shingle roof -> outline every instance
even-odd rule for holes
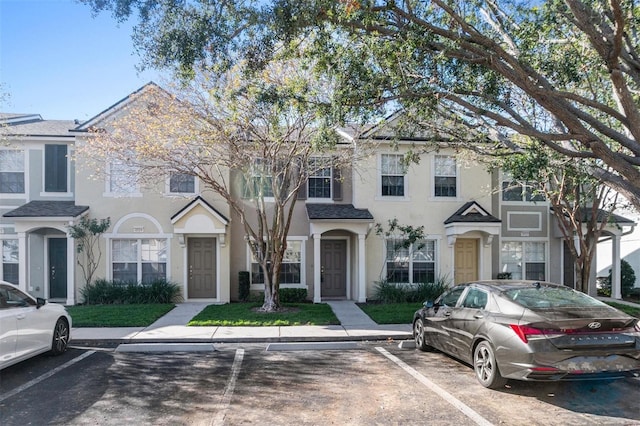
[[[311,220],[361,220],[370,221],[374,219],[368,209],[360,209],[356,208],[351,204],[307,203],[306,206],[308,218]]]
[[[444,222],[444,224],[457,223],[498,223],[502,221],[500,219],[490,214],[475,201],[471,201],[466,203],[447,219]]]
[[[0,134],[7,136],[61,136],[74,137],[69,131],[78,125],[72,120],[44,120],[37,114],[22,114],[0,113]]]
[[[3,217],[77,217],[89,209],[89,206],[78,206],[72,201],[32,201],[4,214]]]

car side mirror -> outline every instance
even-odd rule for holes
[[[38,309],[46,304],[46,299],[38,297],[36,299],[37,302],[36,307]]]
[[[434,302],[432,301],[425,301],[423,304],[424,307],[426,308],[430,308],[434,307]]]

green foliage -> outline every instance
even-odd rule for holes
[[[377,282],[374,292],[374,300],[381,303],[410,303],[423,302],[429,300],[433,301],[441,294],[449,288],[448,280],[444,278],[440,278],[434,283],[422,283],[414,285],[390,283],[384,280]]]
[[[74,327],[146,327],[150,325],[175,307],[173,303],[167,304],[138,304],[116,305],[112,304],[106,305],[79,305],[66,307],[72,318]]]
[[[424,239],[425,237],[424,230],[424,226],[414,227],[410,225],[400,225],[396,217],[392,219],[388,220],[387,228],[385,229],[382,224],[378,223],[375,224],[375,230],[376,234],[385,238],[394,238],[399,240],[394,248],[396,250],[405,249],[409,249],[411,245]],[[421,245],[413,248],[416,249],[422,248]]]
[[[245,302],[249,300],[250,294],[250,273],[247,271],[239,271],[239,300]]]
[[[209,305],[189,322],[189,326],[286,326],[309,325],[326,325],[339,324],[338,320],[330,307],[326,304],[317,304],[307,303],[283,305],[278,312],[260,312],[261,303],[231,303],[222,305]]]
[[[622,297],[628,297],[632,292],[634,288],[636,280],[636,276],[631,264],[622,258],[620,264],[621,268],[620,275],[621,291]],[[602,293],[610,297],[612,289],[611,281],[612,275],[612,270],[610,269],[607,277],[603,281],[603,286]]]
[[[307,301],[307,290],[303,288],[279,288],[279,298],[281,303],[303,303]]]
[[[510,272],[502,272],[497,274],[497,279],[502,280],[508,280],[512,279],[512,273]]]
[[[423,302],[413,302],[411,303],[391,303],[379,304],[373,303],[357,305],[374,321],[378,324],[410,324],[416,311],[421,308]]]
[[[163,280],[156,280],[147,284],[113,282],[104,279],[100,279],[86,286],[80,290],[84,303],[88,305],[119,304],[160,304],[172,303],[181,301],[181,292],[180,288],[177,284]]]
[[[80,216],[79,222],[68,227],[69,234],[75,241],[77,252],[79,256],[77,261],[82,271],[85,282],[88,285],[92,280],[101,258],[102,253],[100,249],[99,240],[100,235],[107,231],[110,226],[110,218],[103,219],[89,218],[88,215]]]

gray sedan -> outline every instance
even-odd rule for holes
[[[508,379],[549,381],[558,380],[578,380],[640,376],[640,321],[587,295],[564,286],[545,282],[497,280],[473,282],[454,287],[432,302],[428,301],[414,314],[413,333],[417,348],[424,351],[435,348],[473,366],[478,380],[486,388],[501,388]]]

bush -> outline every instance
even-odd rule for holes
[[[636,279],[635,273],[631,265],[625,260],[621,258],[621,273],[620,277],[621,285],[621,293],[623,297],[628,297],[632,291],[635,285]],[[599,292],[603,295],[610,296],[612,291],[611,284],[611,280],[612,272],[610,268],[609,274],[606,278],[602,279],[602,288]]]
[[[245,302],[249,300],[250,296],[250,275],[248,271],[239,271],[239,301]]]
[[[303,288],[279,288],[279,293],[280,303],[303,303],[307,301],[307,290]]]
[[[381,303],[412,303],[423,302],[429,300],[434,300],[450,286],[445,278],[438,278],[435,283],[421,283],[416,285],[391,283],[385,280],[377,282],[374,295],[375,300]]]
[[[80,292],[85,304],[89,305],[106,304],[143,304],[172,303],[177,302],[182,300],[180,287],[176,284],[165,280],[156,280],[152,282],[143,284],[132,282],[125,283],[109,281],[104,279],[98,279],[92,284],[85,286]]]

